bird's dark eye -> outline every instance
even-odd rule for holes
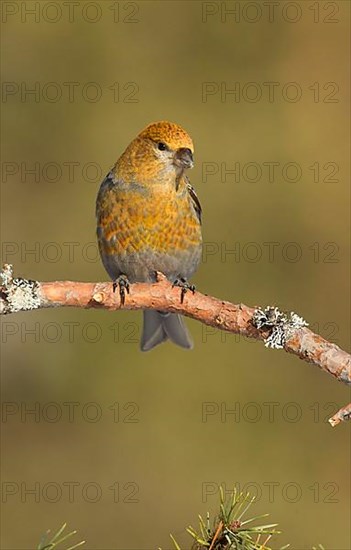
[[[167,146],[166,144],[162,142],[158,142],[157,147],[158,145],[158,149],[162,151],[167,150]]]

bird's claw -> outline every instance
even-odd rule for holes
[[[172,287],[176,287],[176,286],[181,288],[181,303],[183,303],[184,297],[188,290],[190,290],[194,295],[195,291],[195,285],[189,284],[186,279],[187,278],[179,277],[174,282],[172,286]]]
[[[125,301],[125,293],[126,291],[129,295],[130,288],[130,284],[128,279],[127,276],[122,274],[113,282],[113,292],[115,292],[118,286],[119,288],[119,292],[121,303],[121,305],[124,305]]]

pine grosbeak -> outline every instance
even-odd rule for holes
[[[160,271],[173,283],[182,287],[182,295],[188,288],[195,290],[187,282],[196,270],[200,262],[202,241],[201,230],[201,207],[195,191],[184,174],[185,170],[193,167],[193,143],[186,131],[176,124],[163,121],[148,125],[130,144],[101,184],[96,203],[97,234],[100,253],[105,269],[120,291],[121,299],[124,299],[124,290],[129,290],[129,282],[151,282],[156,280],[156,271]],[[144,324],[140,348],[145,351],[168,339],[183,348],[192,348],[192,340],[180,315],[147,310],[144,313]]]

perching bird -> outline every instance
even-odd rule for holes
[[[170,122],[162,121],[147,126],[130,144],[101,184],[96,203],[97,234],[100,253],[105,269],[120,291],[121,299],[124,300],[124,290],[129,290],[129,283],[156,281],[156,271],[162,272],[171,282],[182,287],[182,297],[187,288],[195,289],[186,283],[196,270],[200,262],[202,242],[201,229],[201,207],[195,191],[184,174],[185,170],[193,167],[193,143],[187,132],[178,125]],[[192,340],[180,315],[145,309],[141,349],[146,352],[167,339],[184,348],[192,348]]]

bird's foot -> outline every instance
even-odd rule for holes
[[[122,274],[113,282],[113,292],[115,292],[117,288],[119,288],[119,292],[121,303],[121,305],[124,305],[125,301],[125,295],[126,291],[129,295],[130,284],[128,279],[126,275]]]
[[[184,297],[188,290],[190,290],[194,295],[195,291],[195,285],[189,284],[186,278],[180,277],[174,281],[172,287],[176,287],[176,286],[181,288],[181,303],[183,303]]]

